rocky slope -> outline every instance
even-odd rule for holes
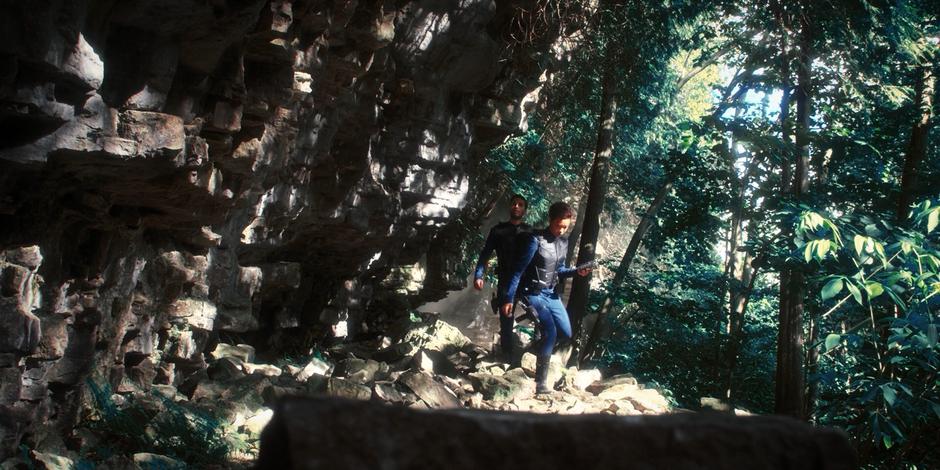
[[[483,153],[518,128],[523,98],[536,85],[548,44],[515,44],[509,39],[519,24],[515,13],[532,2],[455,1],[383,2],[281,0],[48,0],[0,3],[0,378],[0,460],[16,455],[20,448],[67,448],[84,405],[91,401],[89,380],[123,393],[130,382],[142,390],[171,389],[196,398],[210,376],[208,354],[221,343],[250,343],[261,353],[299,351],[333,336],[378,335],[374,327],[408,314],[410,295],[438,296],[459,280],[460,238],[501,190],[486,174]]]
[[[258,456],[260,432],[273,416],[273,407],[285,396],[327,396],[374,401],[417,409],[467,408],[561,414],[604,414],[621,416],[664,413],[672,408],[663,396],[627,375],[602,378],[599,371],[561,367],[567,353],[563,349],[553,356],[550,380],[556,390],[548,396],[534,396],[534,356],[526,351],[515,358],[516,367],[495,360],[483,348],[472,343],[454,327],[431,315],[402,320],[395,328],[394,337],[384,337],[371,341],[342,343],[328,349],[273,363],[262,361],[250,345],[219,343],[209,355],[208,375],[189,395],[170,385],[150,385],[147,380],[124,380],[117,389],[109,389],[106,383],[92,385],[96,396],[84,406],[82,425],[72,433],[70,446],[32,451],[29,456],[37,462],[88,463],[116,468],[146,468],[155,462],[171,465],[221,466],[247,466]],[[529,334],[523,326],[515,334],[519,351],[528,346]],[[161,436],[150,440],[127,437],[128,435]],[[181,425],[171,420],[176,415],[179,421],[193,424]],[[26,461],[23,457],[9,463]],[[166,444],[177,439],[178,445]]]

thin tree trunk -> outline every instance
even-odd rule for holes
[[[600,111],[597,124],[598,135],[585,209],[584,222],[580,240],[577,264],[595,260],[596,246],[600,229],[600,217],[607,191],[607,181],[609,170],[609,164],[613,151],[613,134],[616,108],[615,89],[616,82],[614,61],[609,59],[604,72]],[[580,335],[581,325],[587,307],[591,275],[574,277],[567,307],[572,327],[572,338],[577,342]]]
[[[722,300],[727,295],[729,299],[729,308],[734,298],[733,289],[739,232],[743,213],[745,176],[739,177],[736,166],[737,154],[735,147],[736,143],[732,132],[728,138],[727,146],[721,149],[725,156],[732,187],[732,193],[737,197],[733,204],[726,249],[726,259],[723,277],[725,284],[725,290],[722,294]],[[715,356],[712,362],[715,366],[715,383],[721,383],[723,372],[721,340],[723,334],[730,335],[732,329],[731,308],[727,309],[728,314],[725,318],[721,318],[725,312],[720,302],[717,307],[719,320],[716,325],[714,341],[715,347]],[[735,107],[733,116],[736,121],[740,112],[740,107]]]
[[[744,259],[742,264],[740,284],[745,287],[734,290],[730,305],[731,315],[731,325],[730,338],[727,357],[727,374],[725,378],[726,398],[733,411],[734,401],[736,397],[734,385],[735,375],[740,349],[743,342],[743,333],[746,310],[758,274],[757,269],[752,267],[752,260],[749,256]]]
[[[776,20],[781,33],[781,59],[780,74],[783,81],[782,85],[783,91],[781,98],[779,121],[781,132],[782,149],[789,148],[790,140],[789,116],[791,91],[788,40],[788,35],[781,7],[775,0],[771,2]],[[785,357],[787,350],[783,347],[784,339],[789,337],[787,317],[789,313],[788,299],[789,273],[785,268],[779,272],[779,301],[778,310],[779,320],[775,377],[775,402],[779,403],[784,394],[785,380],[782,376],[781,365],[787,362]],[[790,160],[785,150],[781,163],[781,170],[780,199],[784,199],[789,191],[790,175]],[[789,227],[782,227],[785,233],[789,233]]]
[[[775,378],[775,413],[802,419],[804,410],[803,399],[804,386],[803,367],[803,316],[805,289],[803,272],[799,269],[785,266],[781,274],[780,306],[779,317],[780,326],[777,349],[778,354]],[[789,191],[795,201],[800,201],[808,188],[809,140],[809,120],[810,114],[809,91],[810,70],[811,62],[809,58],[810,39],[809,25],[804,14],[801,18],[802,30],[797,73],[798,85],[795,93],[797,113],[796,142],[795,157],[796,163],[792,181],[783,180],[783,189]],[[788,221],[787,226],[783,227],[785,234],[789,235],[791,228]],[[784,240],[789,240],[790,236],[785,236]]]
[[[582,194],[578,204],[578,210],[577,219],[573,228],[568,238],[569,241],[567,254],[565,259],[569,261],[574,260],[576,254],[586,212],[587,200],[588,192],[584,191]],[[560,288],[555,290],[561,297],[563,303],[567,303],[571,292],[571,287],[573,280],[566,278],[559,283]]]
[[[807,375],[810,379],[807,384],[805,407],[803,414],[804,418],[810,421],[815,421],[815,408],[818,395],[818,380],[814,379],[818,371],[819,355],[819,347],[812,347],[807,352]],[[810,325],[808,342],[812,345],[817,343],[819,335],[819,321],[818,312],[813,311],[810,315]]]
[[[583,348],[580,358],[581,362],[592,355],[602,335],[603,326],[609,314],[614,300],[617,296],[633,262],[643,239],[654,221],[657,214],[671,191],[674,181],[674,177],[670,176],[661,188],[648,208],[634,232],[627,248],[618,267],[614,278],[609,287],[608,295],[604,300],[590,335]]]
[[[756,275],[751,265],[752,258],[751,254],[745,254],[740,265],[740,275],[738,275],[738,246],[744,243],[744,220],[746,189],[753,169],[760,165],[754,158],[745,165],[743,176],[737,178],[736,159],[732,148],[729,170],[733,176],[732,182],[736,198],[732,211],[730,236],[724,277],[727,281],[728,309],[728,346],[723,363],[725,367],[724,385],[725,397],[733,411],[733,401],[734,394],[733,385],[738,356],[742,339],[745,309]]]
[[[902,224],[906,221],[913,199],[913,193],[916,187],[917,175],[916,171],[918,164],[925,159],[929,134],[932,123],[932,117],[933,101],[936,90],[936,76],[933,69],[932,64],[926,64],[923,69],[916,85],[916,96],[917,116],[913,126],[911,136],[907,150],[900,185],[900,191],[896,213],[896,220],[898,224]]]

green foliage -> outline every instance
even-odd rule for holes
[[[525,197],[528,202],[526,222],[532,224],[539,224],[544,221],[538,217],[547,213],[547,209],[551,203],[547,194],[546,183],[538,176],[544,172],[561,176],[562,180],[549,183],[557,188],[556,183],[566,187],[566,178],[572,174],[572,170],[562,167],[564,160],[548,159],[540,137],[533,129],[523,134],[507,139],[504,143],[491,150],[486,160],[490,170],[500,175],[504,178],[511,193],[518,193]]]
[[[925,433],[934,435],[940,428],[940,359],[937,343],[937,329],[940,322],[935,312],[940,303],[940,254],[931,235],[930,215],[934,209],[928,200],[915,210],[914,230],[901,229],[869,215],[844,214],[837,221],[819,214],[812,218],[817,224],[801,225],[797,234],[818,241],[834,241],[839,231],[854,233],[852,245],[833,244],[830,251],[812,254],[810,268],[816,269],[820,305],[828,310],[818,316],[825,337],[809,347],[819,348],[822,358],[818,378],[823,398],[820,402],[820,422],[842,426],[859,440],[860,449],[871,461],[898,464]],[[919,458],[937,463],[939,456],[928,448],[921,448]],[[827,238],[818,231],[819,226],[830,227]],[[898,446],[905,450],[892,453]]]
[[[694,25],[691,45],[662,77],[674,77],[717,56],[719,80],[707,81],[714,84],[712,114],[678,96],[685,109],[673,110],[666,86],[653,119],[642,106],[624,111],[653,123],[646,128],[661,137],[646,138],[618,114],[630,136],[619,138],[626,176],[618,176],[627,195],[647,195],[670,170],[669,149],[696,148],[692,159],[676,163],[675,195],[661,211],[658,223],[644,241],[648,262],[639,266],[616,302],[604,360],[665,383],[684,406],[696,407],[700,395],[723,396],[730,384],[739,403],[758,411],[772,410],[778,291],[776,272],[793,268],[809,278],[805,306],[808,344],[821,354],[818,366],[807,356],[808,383],[818,385],[809,402],[817,422],[842,426],[854,437],[865,463],[898,466],[919,461],[936,462],[937,455],[921,436],[936,434],[936,315],[936,239],[940,226],[940,209],[930,201],[915,208],[908,231],[891,223],[912,125],[920,111],[914,107],[915,81],[937,57],[938,9],[935,2],[898,2],[835,2],[786,4],[775,19],[764,2],[713,3]],[[792,138],[781,139],[781,128],[794,132],[794,96],[790,96],[790,122],[780,124],[779,89],[796,84],[797,46],[805,19],[810,19],[809,45],[812,50],[809,187],[798,197],[790,196],[791,181],[782,181],[782,167],[793,167],[796,150]],[[760,275],[748,298],[732,384],[721,383],[722,369],[731,345],[729,295],[747,288],[733,271],[721,272],[731,231],[735,217],[740,217],[737,271],[747,261]],[[936,199],[940,166],[938,133],[933,130],[912,196]],[[782,55],[783,34],[777,19],[787,23],[788,56]],[[809,337],[810,318],[820,327],[819,338]],[[787,63],[790,76],[781,76],[782,63]],[[682,305],[683,298],[696,298],[694,305]]]
[[[940,211],[936,181],[940,181],[940,131],[930,130],[926,157],[915,169],[919,181],[910,191],[912,200],[924,200],[906,221],[894,220],[912,126],[923,113],[916,105],[919,78],[937,63],[940,4],[924,0],[894,2],[628,2],[604,9],[585,30],[583,45],[566,56],[542,91],[542,102],[525,135],[514,138],[490,155],[490,164],[506,174],[514,188],[532,198],[577,200],[585,189],[597,136],[596,121],[605,67],[611,63],[617,78],[617,118],[603,228],[628,232],[665,181],[673,181],[673,190],[648,233],[626,283],[616,293],[602,361],[663,385],[681,406],[695,408],[702,396],[725,397],[730,390],[734,405],[765,413],[773,410],[780,272],[793,270],[806,279],[804,303],[808,413],[815,422],[840,426],[852,436],[866,465],[938,467],[938,453],[929,438],[938,432],[937,320]],[[796,125],[799,47],[811,49],[808,127]],[[797,134],[808,141],[807,184],[796,195],[793,190]],[[738,293],[746,299],[740,333],[731,333]],[[610,288],[605,287],[593,292],[594,309]],[[751,285],[743,274],[745,270],[758,273]],[[788,103],[788,119],[779,107]]]
[[[245,442],[225,436],[222,421],[203,412],[175,402],[153,390],[147,401],[128,398],[129,402],[118,406],[112,398],[110,386],[106,383],[100,385],[90,378],[87,383],[96,407],[97,419],[87,424],[109,437],[108,448],[93,450],[100,456],[122,451],[126,453],[148,452],[168,456],[195,466],[224,465],[233,452],[246,450],[247,446]]]
[[[605,353],[602,362],[632,372],[644,381],[655,380],[672,390],[679,405],[688,406],[696,404],[699,397],[711,395],[712,384],[707,378],[714,376],[711,337],[713,323],[693,314],[696,307],[703,304],[714,306],[716,299],[711,296],[709,288],[694,288],[702,280],[685,269],[666,273],[649,273],[643,278],[629,281],[624,297],[633,300],[628,308],[629,324],[614,318],[612,326],[614,330],[604,347]],[[712,272],[706,279],[714,280],[717,273]]]

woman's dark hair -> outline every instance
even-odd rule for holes
[[[574,216],[574,212],[570,205],[564,202],[560,201],[552,204],[549,208],[548,215],[550,221],[563,218],[570,218]]]
[[[526,209],[528,208],[528,202],[525,197],[520,194],[516,193],[515,193],[511,196],[510,201],[510,203],[517,199],[521,200],[524,204]]]

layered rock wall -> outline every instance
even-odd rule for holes
[[[0,377],[0,456],[9,455],[25,436],[32,442],[56,438],[76,420],[85,379],[105,380],[118,390],[168,384],[190,393],[205,375],[205,354],[222,336],[252,339],[263,350],[308,343],[331,331],[319,327],[347,318],[351,334],[360,333],[367,320],[400,312],[395,295],[419,273],[437,296],[455,280],[452,254],[434,239],[449,222],[473,220],[498,191],[480,179],[483,153],[518,127],[520,99],[538,83],[539,44],[508,47],[519,3],[472,0],[401,2],[223,0],[121,1],[107,0],[45,0],[36,2],[0,1]]]

